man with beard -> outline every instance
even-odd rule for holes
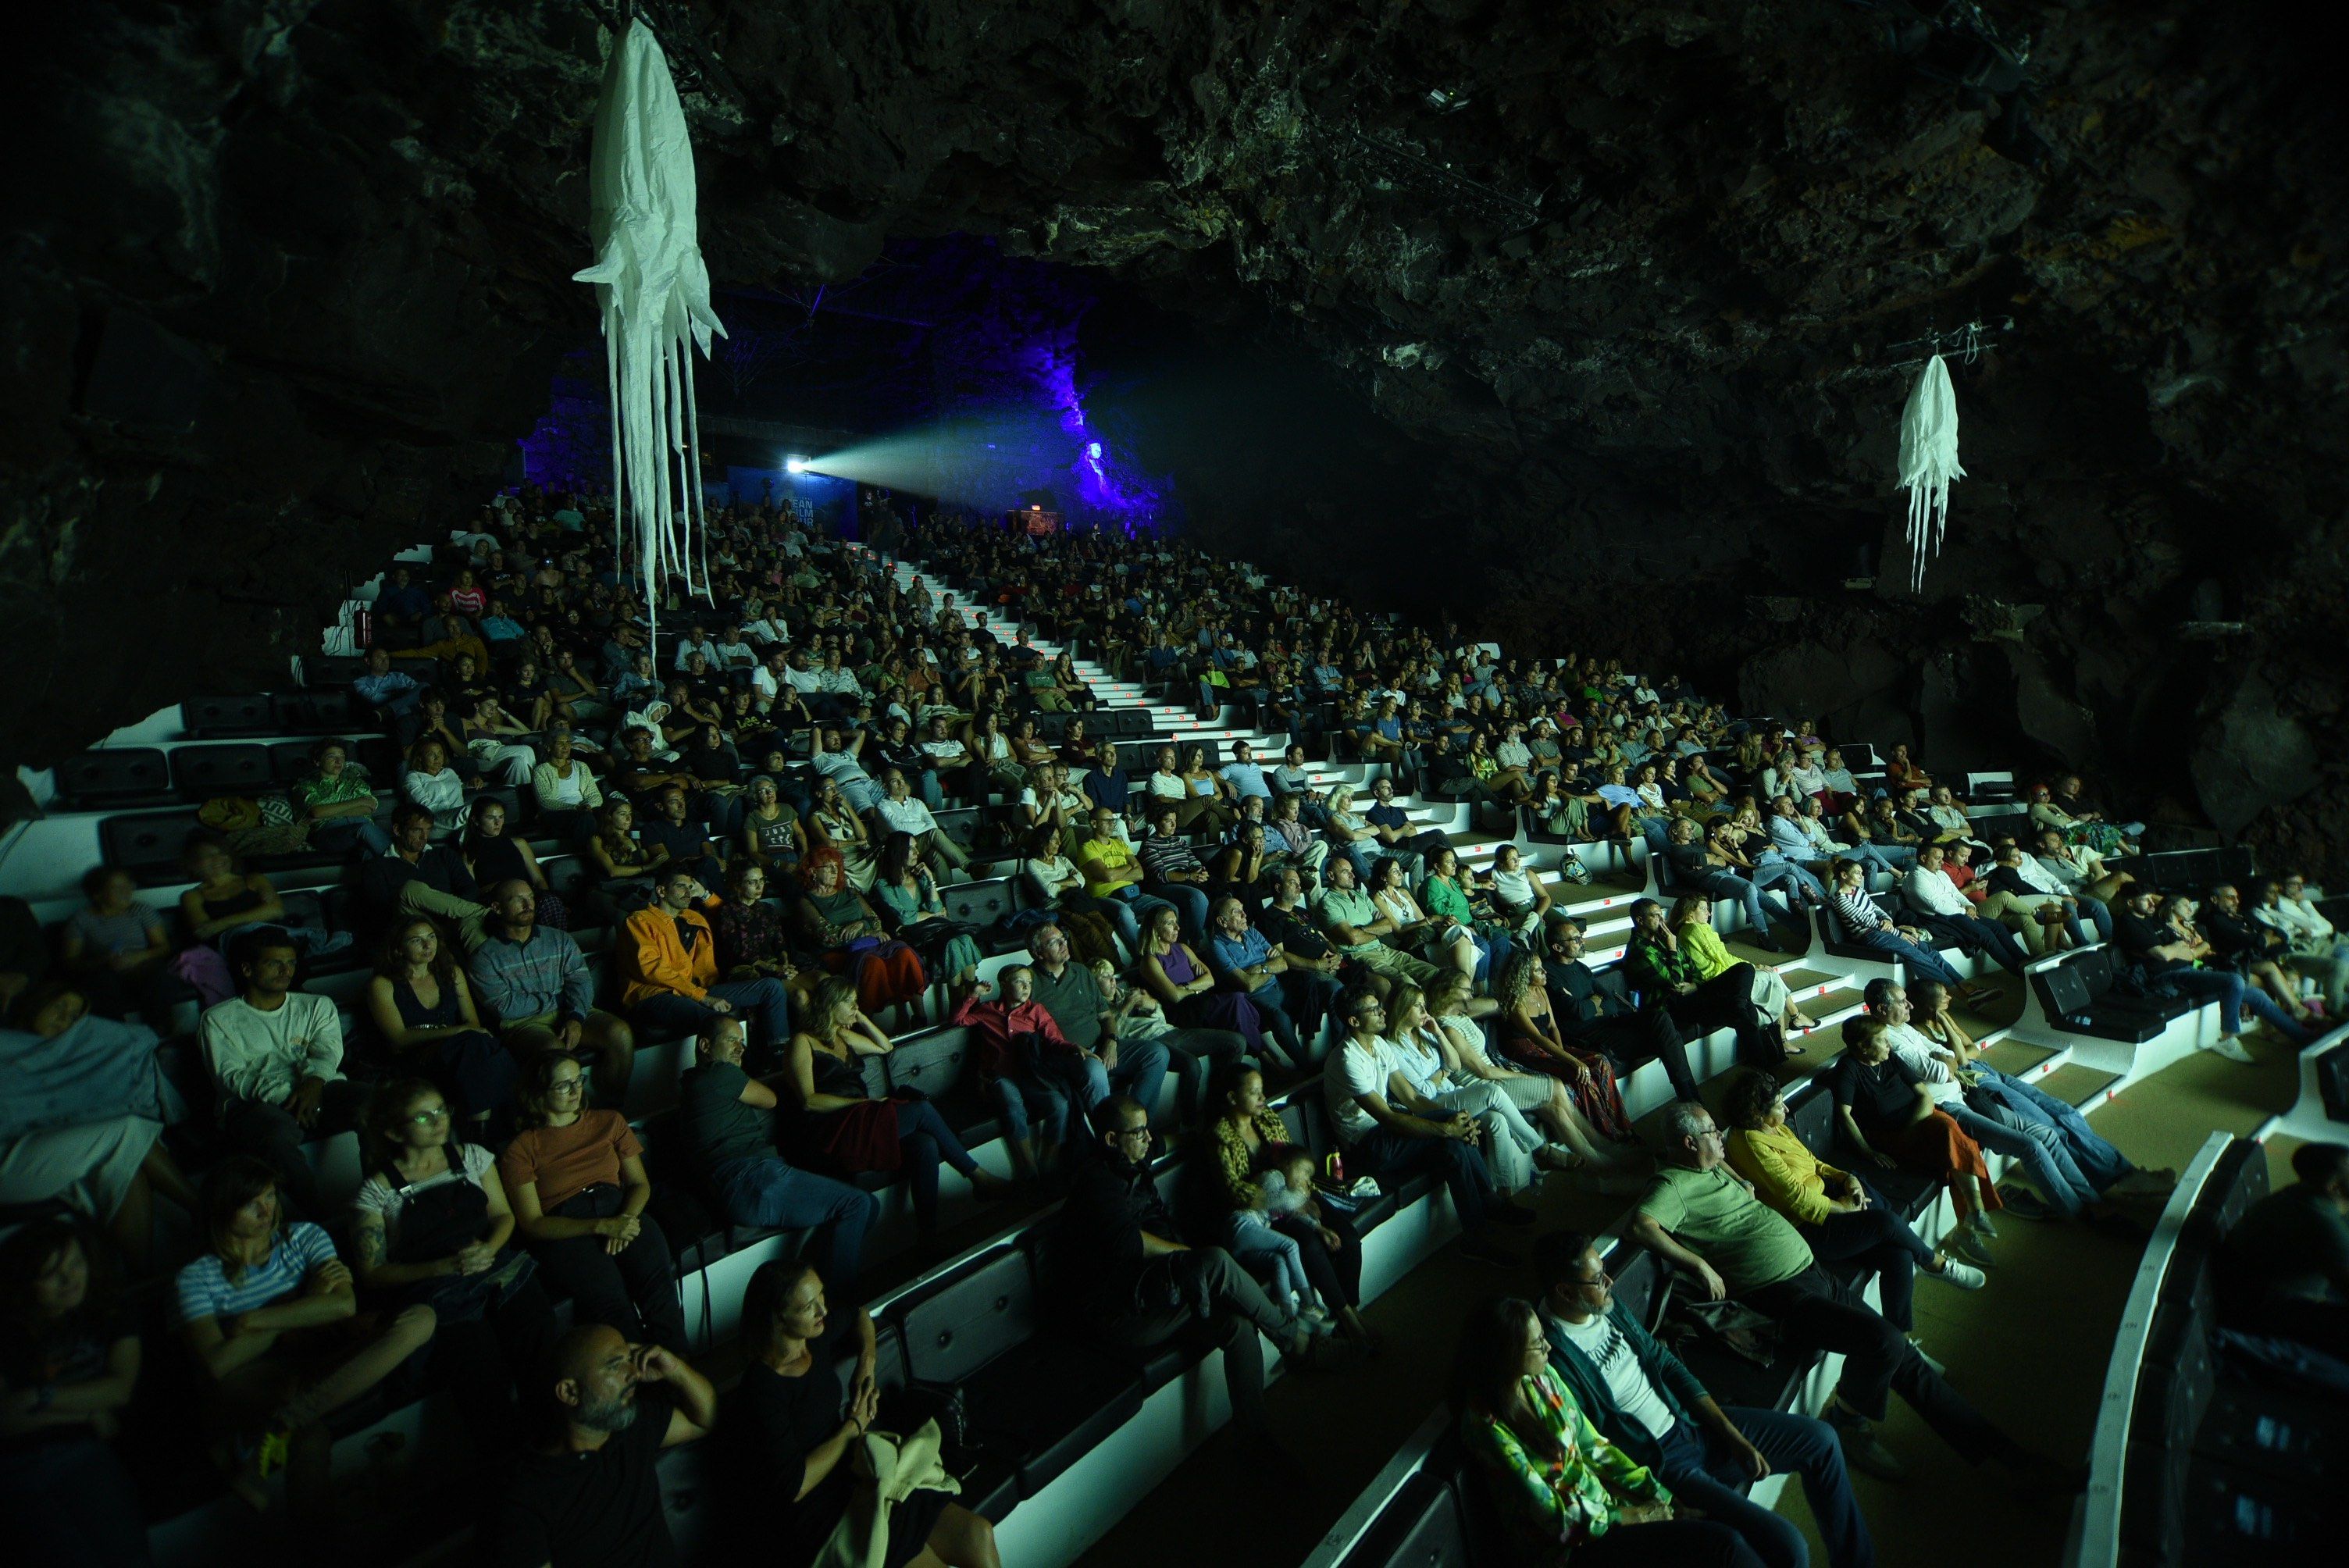
[[[681,1358],[656,1346],[633,1346],[611,1326],[574,1327],[554,1347],[542,1385],[554,1404],[546,1437],[519,1457],[482,1532],[483,1561],[493,1568],[660,1568],[678,1560],[664,1518],[657,1466],[659,1450],[702,1437],[715,1423],[718,1405],[711,1383]]]

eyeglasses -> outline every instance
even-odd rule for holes
[[[582,1078],[575,1078],[568,1080],[554,1080],[548,1085],[547,1092],[552,1095],[562,1095],[581,1092],[585,1084]]]
[[[413,1114],[407,1119],[409,1125],[423,1126],[447,1120],[450,1114],[446,1105]]]
[[[1146,1140],[1150,1135],[1150,1130],[1146,1124],[1139,1127],[1118,1129],[1115,1136],[1124,1140],[1143,1139]]]

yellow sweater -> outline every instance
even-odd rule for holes
[[[1734,1171],[1754,1184],[1761,1201],[1796,1222],[1814,1224],[1823,1222],[1831,1213],[1825,1192],[1825,1178],[1845,1176],[1844,1171],[1818,1161],[1788,1126],[1761,1130],[1733,1130],[1726,1140],[1727,1159]]]

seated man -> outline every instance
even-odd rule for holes
[[[1232,747],[1233,760],[1217,770],[1217,776],[1233,789],[1236,799],[1239,800],[1254,798],[1270,801],[1273,792],[1264,768],[1255,758],[1250,742],[1235,741]]]
[[[2023,872],[2033,885],[2065,893],[2076,901],[2077,913],[2094,924],[2101,940],[2112,941],[2114,925],[2109,902],[2123,878],[2106,871],[2102,858],[2092,850],[2067,843],[2059,830],[2043,830],[2033,841],[2033,849]]]
[[[1237,897],[1226,896],[1217,901],[1210,916],[1213,931],[1205,957],[1219,985],[1248,995],[1258,1011],[1262,1030],[1270,1035],[1289,1068],[1302,1070],[1308,1059],[1287,1006],[1288,967],[1284,954],[1251,926],[1246,907]],[[1335,981],[1305,969],[1299,972],[1309,989],[1309,1001],[1319,1006],[1309,991],[1316,982],[1328,985],[1332,999],[1338,988]]]
[[[2310,1141],[2292,1150],[2292,1164],[2297,1181],[2253,1203],[2223,1241],[2217,1275],[2220,1318],[2228,1326],[2248,1333],[2282,1336],[2349,1363],[2349,1144]]]
[[[1783,1023],[1763,1020],[1754,1004],[1754,965],[1741,962],[1710,979],[1703,979],[1669,924],[1667,910],[1658,902],[1641,897],[1630,907],[1634,928],[1627,946],[1622,968],[1645,1009],[1663,1009],[1682,1037],[1699,1037],[1726,1026],[1735,1032],[1738,1059],[1751,1066],[1771,1067],[1785,1056]],[[1694,1099],[1694,1094],[1682,1090],[1682,1099]]]
[[[378,930],[387,928],[401,916],[432,917],[452,923],[461,946],[470,953],[482,942],[487,908],[480,902],[481,891],[454,844],[431,842],[436,822],[430,809],[411,801],[398,805],[391,816],[391,847],[381,854],[367,858],[360,864],[359,903],[366,920]]]
[[[1304,817],[1304,799],[1295,795],[1277,796],[1267,830],[1267,846],[1272,865],[1289,864],[1299,867],[1307,882],[1319,883],[1331,850],[1329,841],[1316,834]]]
[[[1107,903],[1106,916],[1112,922],[1129,954],[1139,954],[1141,947],[1141,922],[1158,908],[1172,907],[1168,901],[1141,892],[1146,869],[1124,833],[1122,820],[1107,805],[1095,805],[1091,813],[1091,833],[1076,850],[1077,865],[1085,881],[1085,894]]]
[[[1396,803],[1394,784],[1390,778],[1381,775],[1371,786],[1374,802],[1363,814],[1371,833],[1388,852],[1402,863],[1407,880],[1414,886],[1422,880],[1426,856],[1449,844],[1448,836],[1439,829],[1421,830],[1413,823],[1404,808]]]
[[[823,726],[812,733],[811,766],[818,775],[833,779],[852,809],[861,813],[869,811],[882,797],[882,789],[866,772],[861,758],[869,734],[861,728],[851,732],[843,743],[843,733],[837,727]]]
[[[552,1408],[557,1418],[543,1440],[517,1457],[474,1544],[486,1568],[585,1568],[621,1564],[668,1564],[678,1560],[662,1506],[662,1490],[656,1470],[660,1450],[703,1437],[716,1423],[719,1404],[711,1383],[679,1357],[657,1346],[632,1346],[614,1328],[599,1325],[574,1327],[555,1343],[529,1407]]]
[[[1283,764],[1270,772],[1269,781],[1277,798],[1283,800],[1293,799],[1299,803],[1300,816],[1310,827],[1327,826],[1326,794],[1313,786],[1307,764],[1307,749],[1302,744],[1292,744],[1285,751]],[[1280,820],[1280,813],[1276,810],[1275,821]]]
[[[1208,911],[1208,899],[1205,885],[1210,875],[1190,845],[1180,837],[1177,809],[1171,803],[1155,808],[1152,832],[1138,848],[1146,873],[1145,886],[1154,896],[1178,908],[1186,937],[1202,941]]]
[[[1376,994],[1364,990],[1350,994],[1341,1004],[1345,1038],[1326,1065],[1321,1080],[1329,1115],[1346,1156],[1350,1176],[1370,1175],[1389,1190],[1413,1174],[1433,1173],[1444,1181],[1462,1226],[1461,1255],[1498,1267],[1516,1267],[1517,1255],[1495,1244],[1485,1232],[1488,1220],[1518,1226],[1533,1222],[1533,1212],[1500,1198],[1485,1157],[1476,1146],[1477,1122],[1466,1110],[1455,1111],[1417,1098],[1404,1080],[1396,1047],[1386,1042],[1387,1007]]]
[[[890,717],[883,725],[883,739],[874,748],[874,760],[883,771],[881,777],[885,790],[887,769],[895,769],[905,775],[910,793],[916,795],[921,804],[933,810],[944,810],[944,796],[936,767],[929,754],[912,739],[910,724],[905,717]]]
[[[2142,969],[2147,989],[2158,995],[2182,995],[2219,1004],[2218,1033],[2213,1039],[2197,1039],[2197,1047],[2247,1065],[2256,1060],[2238,1039],[2246,1006],[2279,1037],[2296,1049],[2308,1044],[2313,1037],[2283,1013],[2262,991],[2247,987],[2242,976],[2225,968],[2198,968],[2197,962],[2212,954],[2208,942],[2189,938],[2157,913],[2163,896],[2145,882],[2130,882],[2122,888],[2122,907],[2115,917],[2116,943],[2125,956]]]
[[[595,1089],[607,1103],[616,1103],[626,1093],[635,1049],[633,1032],[624,1021],[593,1007],[595,983],[584,954],[569,933],[535,925],[536,892],[528,882],[515,878],[491,889],[491,913],[483,942],[471,954],[469,968],[474,995],[485,1024],[500,1032],[506,1048],[525,1058],[553,1048],[594,1053]]]
[[[874,835],[874,843],[885,843],[890,832],[903,831],[914,838],[916,859],[936,859],[942,875],[944,868],[968,869],[970,858],[950,836],[941,831],[928,804],[914,798],[907,775],[901,769],[891,767],[885,769],[880,779],[885,795],[873,808],[878,830]]]
[[[1936,945],[1951,944],[1971,952],[1986,952],[2010,974],[2020,975],[2029,957],[2015,934],[2000,922],[1976,913],[1971,903],[1958,891],[1943,871],[1944,851],[1938,843],[1922,845],[1902,882],[1902,899],[1917,923],[1930,934]]]
[[[797,1169],[780,1156],[775,1139],[776,1089],[750,1077],[742,1067],[747,1036],[738,1017],[715,1014],[703,1021],[697,1037],[697,1064],[680,1076],[678,1089],[679,1129],[689,1165],[702,1180],[729,1224],[759,1229],[823,1230],[821,1268],[844,1299],[854,1300],[864,1241],[881,1212],[878,1198],[845,1182]]]
[[[1288,1009],[1304,1039],[1319,1040],[1325,1021],[1335,1015],[1335,1006],[1343,987],[1339,976],[1343,961],[1317,923],[1304,895],[1305,882],[1297,867],[1277,868],[1272,873],[1272,896],[1254,922],[1267,940],[1280,946],[1288,969],[1282,978]],[[1392,983],[1373,973],[1366,977],[1375,993],[1384,997]]]
[[[737,981],[719,981],[715,939],[707,917],[698,906],[707,894],[695,874],[670,867],[658,874],[653,903],[629,915],[615,948],[616,973],[623,985],[621,1002],[636,1026],[671,1033],[698,1030],[710,1017],[740,1015],[762,1062],[777,1061],[790,1039],[789,995],[782,980],[770,976]]]
[[[1602,975],[1586,965],[1583,924],[1572,916],[1558,915],[1547,922],[1547,953],[1544,968],[1554,1016],[1565,1045],[1599,1051],[1610,1059],[1619,1083],[1648,1059],[1661,1059],[1678,1099],[1695,1101],[1700,1098],[1682,1033],[1669,1006],[1641,1009],[1633,1002],[1624,975],[1613,968]]]
[[[688,791],[674,785],[662,789],[653,799],[650,810],[640,810],[636,817],[636,840],[647,854],[656,847],[665,851],[664,866],[687,872],[710,885],[721,882],[723,873],[709,823],[691,819]]]
[[[396,721],[404,719],[417,709],[425,687],[409,675],[393,669],[389,651],[379,645],[369,648],[364,657],[365,672],[352,681],[352,691],[377,712],[385,727],[398,733]]]
[[[1123,816],[1131,796],[1131,782],[1119,764],[1115,742],[1104,738],[1098,744],[1089,760],[1090,764],[1081,780],[1081,789],[1097,815],[1099,810],[1106,809],[1114,816]]]
[[[199,1026],[204,1057],[214,1085],[218,1121],[223,1138],[232,1147],[259,1158],[277,1174],[281,1188],[302,1214],[322,1218],[324,1213],[316,1176],[301,1150],[306,1137],[355,1127],[365,1093],[340,1072],[343,1051],[339,1014],[327,997],[292,991],[299,954],[291,937],[277,928],[264,927],[247,934],[236,947],[236,970],[244,985],[241,995],[204,1010]]]
[[[1942,847],[1944,872],[1973,903],[1977,912],[1985,917],[2002,919],[2017,930],[2027,951],[2035,955],[2064,945],[2066,938],[2074,944],[2085,944],[2092,940],[2083,923],[2081,902],[2067,892],[2012,839],[2002,838],[1992,849],[1990,866],[1974,887],[1964,886],[1959,872],[1971,848],[1962,841]]]
[[[1294,1315],[1276,1305],[1222,1247],[1186,1247],[1153,1181],[1149,1114],[1138,1101],[1121,1094],[1102,1102],[1091,1120],[1099,1132],[1070,1187],[1046,1253],[1048,1284],[1081,1334],[1112,1346],[1142,1349],[1161,1344],[1195,1324],[1206,1328],[1224,1353],[1224,1369],[1233,1417],[1252,1447],[1268,1447],[1259,1334],[1271,1337],[1299,1360],[1329,1354],[1315,1349],[1321,1343]],[[1180,1304],[1144,1308],[1143,1301]]]
[[[1096,1057],[1107,1074],[1109,1088],[1134,1099],[1154,1116],[1171,1058],[1170,1045],[1181,1032],[1149,1039],[1123,1041],[1103,1036],[1107,1006],[1092,970],[1071,961],[1068,938],[1057,924],[1046,922],[1031,933],[1029,944],[1035,960],[1030,977],[1032,998],[1042,1006],[1066,1041],[1081,1052]]]
[[[1746,1488],[1775,1470],[1797,1473],[1833,1568],[1867,1568],[1875,1562],[1873,1542],[1854,1497],[1833,1428],[1814,1418],[1771,1408],[1721,1406],[1672,1352],[1651,1336],[1633,1315],[1615,1310],[1612,1279],[1592,1236],[1573,1230],[1545,1238],[1535,1252],[1544,1290],[1536,1308],[1550,1347],[1550,1363],[1599,1434],[1664,1481],[1676,1500],[1733,1529],[1770,1568],[1802,1568],[1808,1557],[1802,1532],[1790,1520],[1747,1499]]]
[[[1425,989],[1442,972],[1438,967],[1387,944],[1381,939],[1398,929],[1393,920],[1381,912],[1369,893],[1360,886],[1351,860],[1334,856],[1326,866],[1327,883],[1313,905],[1317,920],[1340,954],[1373,973],[1412,982]]]
[[[1898,1392],[1923,1420],[1972,1464],[1995,1461],[2030,1495],[2069,1496],[2085,1487],[2086,1467],[2036,1457],[1992,1424],[1935,1373],[1899,1329],[1861,1300],[1854,1286],[1826,1274],[1793,1222],[1761,1202],[1750,1184],[1727,1166],[1722,1135],[1704,1106],[1678,1100],[1666,1109],[1658,1173],[1640,1200],[1629,1233],[1668,1262],[1692,1272],[1708,1299],[1733,1297],[1778,1322],[1791,1343],[1804,1351],[1825,1350],[1845,1356],[1842,1377],[1826,1412],[1851,1466],[1889,1481],[1906,1475],[1906,1467],[1876,1436],[1873,1425],[1884,1418],[1889,1392]]]

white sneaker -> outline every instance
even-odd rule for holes
[[[1919,1271],[1922,1278],[1935,1280],[1961,1290],[1971,1291],[1982,1289],[1986,1284],[1987,1275],[1983,1271],[1953,1256],[1944,1254],[1942,1269],[1938,1273]]]
[[[2233,1036],[2223,1036],[2215,1041],[2200,1044],[2199,1048],[2222,1057],[2231,1061],[2246,1064],[2255,1064],[2256,1059]]]

